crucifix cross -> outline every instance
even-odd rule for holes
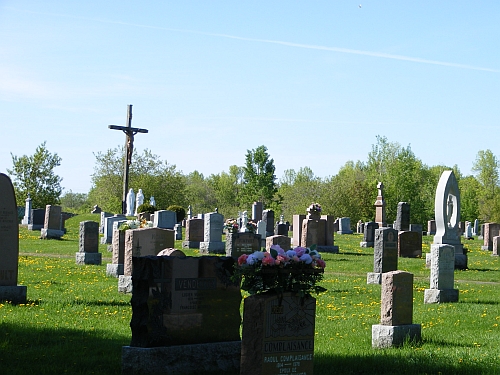
[[[132,113],[132,105],[127,105],[127,126],[109,125],[108,126],[109,129],[117,130],[121,130],[125,133],[126,137],[125,148],[126,154],[124,160],[124,171],[123,184],[122,207],[122,214],[126,214],[126,198],[128,189],[129,175],[129,167],[132,161],[133,148],[134,136],[138,133],[148,133],[148,129],[135,128],[131,127]]]

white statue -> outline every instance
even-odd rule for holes
[[[248,231],[246,227],[246,226],[248,222],[248,218],[247,211],[243,211],[241,218],[241,226],[239,231],[242,232],[246,232]]]
[[[151,195],[150,200],[150,205],[155,206],[156,206],[156,203],[153,195],[152,197]]]
[[[126,216],[133,216],[134,214],[135,194],[132,188],[130,188],[126,198]]]
[[[142,205],[144,202],[144,195],[141,188],[140,190],[139,188],[138,194],[137,192],[136,202],[135,215],[137,215],[137,211],[138,207]]]

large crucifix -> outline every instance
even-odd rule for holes
[[[126,137],[125,148],[126,154],[124,160],[123,192],[122,199],[122,214],[126,215],[126,199],[128,191],[129,173],[129,167],[132,162],[134,135],[138,133],[148,133],[148,129],[134,128],[131,127],[132,113],[132,105],[127,105],[127,126],[109,125],[108,124],[108,128],[115,130],[121,130],[125,133]]]

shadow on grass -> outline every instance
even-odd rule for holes
[[[491,301],[481,300],[477,299],[479,300],[469,300],[465,301],[460,299],[458,303],[465,304],[476,304],[495,305],[500,305],[500,302],[496,301]]]
[[[363,256],[372,257],[375,255],[371,254],[362,253],[352,252],[347,252],[341,251],[343,252],[339,252],[339,255],[346,255]]]
[[[18,324],[0,323],[0,363],[1,373],[10,375],[33,374],[104,374],[117,375],[121,373],[121,347],[130,343],[129,338],[116,336],[116,338],[105,337],[108,333],[97,331],[74,330],[63,328],[45,328],[33,325],[23,326]]]
[[[447,359],[433,358],[430,360],[428,356],[416,354],[417,352],[410,353],[406,351],[400,353],[397,349],[380,349],[366,355],[346,356],[335,356],[315,355],[314,362],[314,375],[326,375],[333,374],[337,375],[358,374],[382,375],[393,374],[401,375],[404,374],[458,374],[462,375],[475,374],[485,374],[485,368],[475,364],[463,365],[447,363]]]

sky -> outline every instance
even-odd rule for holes
[[[497,132],[500,124],[500,1],[486,1],[332,1],[189,1],[49,1],[0,0],[0,121],[2,144],[0,148],[0,173],[12,168],[12,156],[32,155],[45,140],[48,151],[63,159],[54,172],[62,178],[63,192],[88,193],[96,160],[95,155],[125,145],[125,135],[120,131],[108,129],[108,125],[126,125],[127,104],[133,105],[132,127],[148,129],[149,133],[136,135],[134,146],[140,155],[145,148],[186,175],[196,170],[206,176],[229,171],[231,165],[244,166],[246,153],[264,144],[275,164],[278,181],[286,170],[308,167],[319,177],[334,176],[347,161],[365,161],[379,135],[410,149],[426,165],[458,166],[463,175],[469,175],[479,150],[489,150],[499,156]]]

